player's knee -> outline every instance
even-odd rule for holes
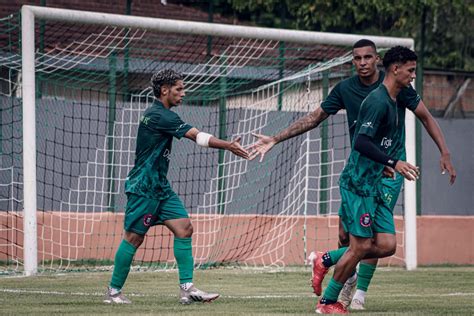
[[[396,247],[391,248],[387,253],[387,256],[391,256],[395,254],[396,252]]]
[[[125,234],[124,239],[126,240],[136,248],[139,248],[143,242],[145,237],[144,235],[140,235],[136,233],[132,232],[125,232]]]
[[[176,219],[165,221],[165,225],[172,231],[175,237],[180,238],[189,238],[192,236],[193,232],[193,227],[189,218],[179,218],[181,219]]]
[[[191,222],[189,222],[184,228],[183,230],[184,238],[188,238],[192,237],[193,233],[193,227]]]
[[[387,243],[386,252],[386,256],[391,256],[395,254],[396,250],[396,238],[392,239]]]
[[[372,245],[371,242],[363,242],[359,247],[359,251],[361,255],[361,258],[368,254],[372,249]]]
[[[383,257],[386,257],[394,255],[396,251],[396,240],[395,235],[393,238],[389,238],[384,240],[382,244],[382,245],[378,246],[383,249]]]
[[[358,242],[351,242],[349,247],[355,256],[361,260],[371,251],[372,247],[372,243],[370,239],[360,239],[356,241]]]

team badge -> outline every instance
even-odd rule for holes
[[[366,227],[367,227],[371,226],[372,222],[371,218],[370,217],[369,213],[364,213],[360,218],[360,222],[361,226]]]
[[[152,218],[153,218],[152,214],[148,214],[144,216],[144,221],[143,219],[144,226],[149,227],[152,223]]]

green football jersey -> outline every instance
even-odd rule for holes
[[[362,84],[358,75],[353,76],[338,83],[331,91],[326,99],[321,104],[322,109],[328,114],[333,115],[337,113],[340,109],[345,109],[347,114],[347,120],[351,143],[352,143],[360,107],[364,99],[383,82],[385,74],[384,71],[380,71],[378,80],[373,84],[369,86]],[[397,103],[402,104],[412,110],[416,108],[421,99],[415,90],[411,87],[404,88],[397,97]]]
[[[129,173],[125,183],[125,193],[132,193],[152,199],[160,199],[167,198],[172,190],[167,178],[167,174],[169,166],[173,137],[180,139],[193,127],[190,124],[184,123],[178,115],[164,106],[160,101],[156,100],[144,113],[140,120],[136,142],[136,152],[135,165]]]
[[[356,137],[360,134],[366,135],[372,138],[375,144],[387,155],[396,159],[404,159],[405,155],[405,108],[413,110],[417,107],[410,104],[403,104],[399,101],[395,102],[389,95],[385,85],[381,84],[380,86],[368,95],[366,99],[362,102],[357,121],[354,137]],[[357,151],[353,149],[346,165],[340,177],[340,185],[345,188],[361,196],[373,196],[377,195],[377,191],[376,186],[382,177],[382,173],[384,165],[376,162],[362,155]]]

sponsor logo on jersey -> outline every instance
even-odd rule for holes
[[[181,129],[188,125],[187,123],[184,123],[180,125],[175,131],[176,132],[177,132]]]
[[[368,227],[371,226],[372,222],[371,218],[369,213],[364,213],[360,218],[360,225],[364,227]]]
[[[386,138],[388,137],[383,137],[382,141],[381,141],[380,145],[386,149],[390,147],[391,147],[392,143],[392,139]]]
[[[148,125],[150,118],[151,117],[143,116],[142,116],[140,120],[143,124]]]
[[[362,124],[362,127],[371,128],[373,128],[373,124],[370,120],[369,122],[366,122]]]
[[[163,157],[169,161],[170,160],[171,152],[169,149],[165,149],[163,153]]]

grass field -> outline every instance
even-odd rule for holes
[[[177,272],[132,272],[125,287],[125,292],[132,301],[133,305],[107,305],[102,303],[103,294],[111,273],[74,273],[58,275],[44,275],[30,278],[18,277],[0,277],[0,314],[16,314],[45,315],[58,314],[95,315],[99,314],[120,315],[155,314],[166,315],[313,315],[316,301],[309,285],[310,268],[298,268],[275,272],[226,268],[228,269],[198,270],[195,274],[195,282],[201,289],[217,291],[222,294],[221,298],[211,304],[196,304],[184,306],[177,303]],[[474,267],[434,267],[423,268],[410,272],[394,268],[382,268],[377,271],[368,294],[365,312],[352,312],[358,315],[447,315],[474,315]]]

